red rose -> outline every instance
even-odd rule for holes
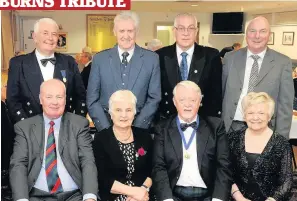
[[[142,147],[140,148],[139,148],[137,153],[141,156],[143,156],[147,153],[146,152]]]

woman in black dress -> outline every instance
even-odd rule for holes
[[[244,118],[248,127],[242,130],[233,132],[228,134],[231,151],[233,165],[234,181],[231,192],[232,198],[237,201],[287,201],[290,196],[290,191],[292,184],[292,155],[289,142],[285,138],[272,130],[268,127],[268,123],[273,115],[275,106],[274,102],[267,93],[262,92],[258,93],[251,92],[243,99],[242,104],[244,114]]]
[[[103,130],[96,134],[93,144],[94,155],[98,171],[99,195],[103,201],[149,201],[149,190],[152,184],[151,175],[151,169],[152,139],[147,130],[138,128],[132,127],[132,123],[136,112],[136,98],[131,91],[125,90],[116,91],[110,98],[109,103],[109,112],[114,125],[109,128]]]

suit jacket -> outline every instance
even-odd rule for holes
[[[204,119],[200,117],[199,122],[199,126],[196,133],[197,147],[197,153],[198,167],[192,167],[194,168],[198,168],[201,176],[213,198],[225,200],[229,197],[231,189],[231,169],[230,167],[231,163],[229,159],[229,148],[223,123],[219,118],[209,117]],[[153,169],[152,173],[154,189],[158,200],[173,198],[172,192],[180,176],[183,162],[183,156],[182,141],[176,122],[176,116],[160,123],[156,128],[156,132],[154,144],[153,165]]]
[[[158,55],[151,51],[142,48],[135,44],[134,54],[128,64],[131,68],[129,76],[129,80],[127,86],[122,86],[121,67],[121,63],[118,51],[118,47],[117,45],[112,48],[101,52],[95,55],[93,59],[87,92],[87,105],[89,110],[89,114],[93,121],[98,131],[109,127],[111,123],[108,112],[108,102],[111,95],[117,90],[126,89],[132,91],[137,98],[137,113],[133,125],[133,126],[147,129],[153,119],[161,98],[160,69],[159,64]]]
[[[264,201],[259,197],[271,197],[278,201],[287,201],[291,194],[291,188],[293,183],[292,158],[291,146],[285,138],[277,133],[274,133],[269,140],[263,151],[256,160],[252,169],[250,170],[245,148],[245,134],[246,128],[244,130],[228,133],[228,137],[231,153],[231,158],[234,163],[232,164],[233,168],[234,180],[240,190],[246,198],[255,201]],[[255,194],[246,187],[252,184],[249,183],[251,176],[252,175],[259,188],[262,195]]]
[[[88,86],[88,82],[91,69],[92,62],[91,62],[85,67],[84,68],[81,73],[82,79],[86,90]]]
[[[45,135],[44,128],[44,122],[42,114],[41,114],[16,123],[14,127],[16,134],[14,149],[10,164],[10,180],[14,201],[23,198],[29,199],[29,194],[37,179],[41,170],[44,154],[44,139]],[[84,118],[71,113],[65,113],[62,118],[59,134],[59,146],[58,148],[62,161],[70,175],[83,194],[90,193],[97,195],[98,189],[98,185],[96,180],[97,176],[97,171],[91,144],[92,138],[89,132],[89,122]]]
[[[291,61],[288,57],[269,48],[268,47],[259,72],[258,80],[254,89],[255,92],[265,92],[269,94],[275,102],[275,110],[274,115],[271,121],[272,125],[276,130],[279,133],[287,138],[289,137],[289,132],[291,127],[293,107],[294,89],[292,75],[292,65]],[[246,66],[247,48],[244,48],[237,51],[226,54],[224,61],[222,82],[224,98],[223,99],[223,118],[227,132],[229,130],[234,117],[243,86],[245,70]]]
[[[124,183],[128,180],[126,177],[128,173],[127,168],[127,164],[124,159],[123,154],[120,149],[118,142],[113,132],[112,127],[102,130],[102,131],[96,134],[93,143],[93,147],[95,159],[98,171],[98,182],[100,186],[100,197],[105,201],[109,200],[111,201],[116,199],[117,195],[109,193],[115,180]],[[151,168],[152,146],[152,139],[150,135],[146,129],[142,129],[133,127],[133,131],[135,151],[136,153],[141,147],[146,151],[146,154],[138,157],[138,160],[135,159],[134,169],[135,169],[131,179],[137,187],[143,184],[147,177],[151,177]]]
[[[222,68],[221,60],[218,54],[218,50],[209,47],[205,47],[195,44],[194,51],[190,67],[189,72],[188,80],[192,81],[199,85],[201,89],[203,96],[201,104],[201,108],[199,110],[199,114],[205,116],[214,116],[219,117],[221,116],[222,98],[221,84]],[[173,98],[173,90],[177,83],[178,83],[182,80],[177,57],[176,48],[176,44],[162,48],[156,51],[159,55],[160,60],[161,76],[162,98],[159,109],[160,117],[167,118],[172,115],[176,115],[177,112],[172,100]]]
[[[227,52],[233,51],[234,49],[234,47],[232,46],[228,47],[226,47],[221,50],[219,54],[220,57],[223,58]]]
[[[10,60],[7,89],[7,98],[8,108],[13,121],[17,122],[26,118],[42,113],[39,97],[40,89],[40,85],[44,80],[34,51],[31,53],[15,57]],[[85,116],[87,112],[86,103],[86,92],[75,60],[70,56],[58,53],[55,53],[56,62],[54,72],[53,78],[61,80],[66,85],[66,95],[67,95],[65,111],[74,112],[80,115]],[[61,72],[64,69],[66,73],[66,82],[63,81],[63,76]]]

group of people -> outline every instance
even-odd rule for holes
[[[257,17],[250,22],[246,31],[247,47],[227,53],[224,58],[223,66],[218,50],[198,45],[195,41],[198,32],[196,16],[184,12],[176,16],[173,30],[176,40],[175,44],[161,48],[154,52],[140,47],[135,43],[140,23],[137,15],[129,10],[118,14],[114,20],[114,33],[118,43],[114,47],[98,53],[93,57],[87,84],[83,81],[74,58],[66,55],[54,52],[58,38],[58,26],[56,22],[47,18],[41,19],[35,23],[33,37],[36,47],[32,53],[12,58],[9,69],[6,104],[14,125],[15,137],[13,151],[10,161],[10,181],[13,199],[17,201],[33,200],[140,201],[225,201],[231,199],[238,201],[289,201],[292,182],[292,154],[288,140],[293,108],[293,87],[291,63],[289,58],[267,47],[270,31],[269,23],[264,17]],[[85,116],[89,114],[97,130],[93,140],[89,132],[89,123]]]

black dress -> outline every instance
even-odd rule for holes
[[[233,132],[228,134],[232,163],[234,182],[238,187],[243,196],[253,201],[264,201],[269,197],[271,197],[278,201],[287,201],[291,195],[290,191],[292,186],[292,155],[290,145],[285,138],[277,133],[273,133],[273,134],[266,145],[262,153],[257,156],[252,156],[245,151],[245,130]]]

